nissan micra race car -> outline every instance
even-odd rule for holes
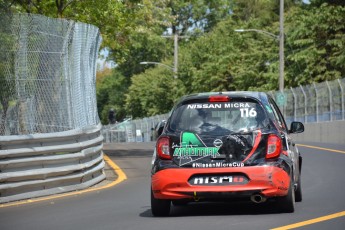
[[[201,93],[183,97],[175,106],[169,116],[162,133],[156,143],[152,161],[151,194],[151,209],[154,216],[167,216],[170,212],[171,202],[175,205],[214,200],[242,199],[258,203],[262,203],[272,199],[282,212],[294,212],[295,201],[302,201],[301,180],[301,174],[302,158],[289,134],[304,132],[304,125],[300,122],[292,122],[289,130],[278,107],[273,99],[265,93],[259,92],[219,92],[217,93]]]

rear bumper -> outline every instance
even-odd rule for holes
[[[178,168],[162,170],[152,175],[152,188],[155,199],[192,199],[196,197],[206,198],[215,197],[218,193],[220,197],[224,196],[235,197],[248,197],[254,194],[261,194],[267,198],[287,195],[290,183],[290,177],[288,173],[281,168],[274,166],[247,166],[249,167],[233,168],[218,168],[196,169]],[[247,176],[249,180],[248,183],[241,185],[219,185],[215,186],[195,185],[190,185],[188,181],[193,175],[197,175],[206,174],[204,175],[221,174],[219,173],[230,174],[243,174]]]

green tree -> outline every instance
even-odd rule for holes
[[[32,13],[40,14],[51,17],[57,17],[75,20],[78,21],[95,25],[100,29],[103,39],[103,46],[113,50],[125,49],[127,43],[128,43],[130,34],[134,31],[139,28],[140,22],[145,22],[146,19],[152,17],[148,14],[153,13],[139,1],[133,0],[124,1],[110,0],[50,0],[13,0],[12,4],[2,4],[8,11]],[[144,3],[149,2],[148,0],[143,0]]]
[[[277,6],[277,2],[279,7],[279,0],[277,1],[265,0],[255,0],[251,1],[243,0],[234,0],[234,10],[233,8],[234,16],[235,18],[245,22],[249,21],[254,18],[260,18],[260,21],[264,24],[268,24],[266,23],[272,22],[272,19],[277,20],[277,16],[279,15],[279,9],[276,13],[275,10]]]
[[[236,90],[261,89],[273,89],[277,86],[278,78],[278,65],[275,65],[278,59],[278,44],[276,40],[266,37],[261,34],[253,33],[244,33],[242,34],[235,32],[235,29],[255,26],[256,21],[252,20],[249,25],[247,24],[239,25],[232,17],[228,17],[227,19],[219,23],[215,29],[183,49],[182,48],[181,54],[183,61],[181,65],[179,75],[184,81],[186,89],[190,92],[213,91]]]
[[[14,44],[13,38],[11,32],[11,28],[7,25],[11,25],[11,18],[4,14],[0,16],[0,21],[2,22],[0,26],[0,115],[1,113],[0,120],[0,135],[5,135],[5,123],[7,118],[7,114],[10,104],[13,99],[13,95],[15,95],[14,66],[14,56],[12,51]]]
[[[193,0],[189,1],[183,0],[170,0],[166,6],[170,8],[173,19],[171,23],[172,32],[175,33],[177,31],[181,34],[186,34],[188,31],[195,30],[206,32],[210,31],[217,23],[230,14],[232,7],[231,1],[225,0]]]
[[[126,96],[126,109],[129,115],[130,114],[135,118],[155,115],[169,112],[176,101],[180,97],[184,94],[183,84],[179,79],[175,79],[171,70],[166,69],[163,67],[146,70],[146,72],[132,77],[132,83]]]
[[[128,78],[131,78],[133,75],[141,73],[145,69],[149,67],[140,64],[140,62],[147,61],[160,62],[164,57],[171,56],[171,50],[173,50],[171,41],[170,43],[160,36],[156,34],[152,33],[134,33],[131,37],[131,42],[128,46],[127,54],[122,54],[123,61],[119,63],[116,69]]]
[[[97,101],[97,105],[100,119],[103,124],[108,124],[108,114],[110,109],[114,109],[116,113],[116,120],[120,121],[125,118],[127,114],[124,107],[125,101],[125,93],[127,92],[129,84],[129,79],[125,77],[120,73],[114,69],[109,75],[109,71],[105,70],[106,73],[103,77],[102,74],[98,73],[97,79],[99,79],[96,87]]]
[[[345,69],[343,64],[345,61],[345,25],[343,21],[345,17],[345,7],[334,6],[332,5],[324,4],[319,7],[310,7],[306,9],[296,8],[291,12],[286,19],[287,25],[287,44],[291,51],[287,55],[286,81],[289,86],[296,86],[300,84],[309,84],[313,82],[319,82],[327,80],[333,80],[345,76]]]
[[[330,5],[341,6],[345,6],[345,1],[341,0],[310,0],[311,6],[319,7],[323,4],[326,3]]]

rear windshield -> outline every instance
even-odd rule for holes
[[[251,101],[247,102],[240,102],[232,101],[230,102],[215,102],[193,103],[181,105],[173,113],[170,121],[169,128],[174,131],[189,131],[201,134],[205,134],[226,135],[232,133],[247,132],[263,128],[267,126],[268,122],[267,118],[263,109],[259,103]]]

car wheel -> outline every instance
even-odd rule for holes
[[[297,190],[295,192],[295,201],[297,202],[301,202],[302,200],[302,193],[301,180],[301,176],[300,174],[297,185]]]
[[[157,199],[154,197],[152,189],[151,190],[151,210],[153,215],[156,216],[168,216],[170,212],[171,201],[169,200],[161,199]]]
[[[295,199],[294,184],[292,179],[291,178],[290,186],[288,190],[288,192],[287,196],[283,197],[278,201],[279,209],[283,212],[290,213],[294,212],[295,206]]]

